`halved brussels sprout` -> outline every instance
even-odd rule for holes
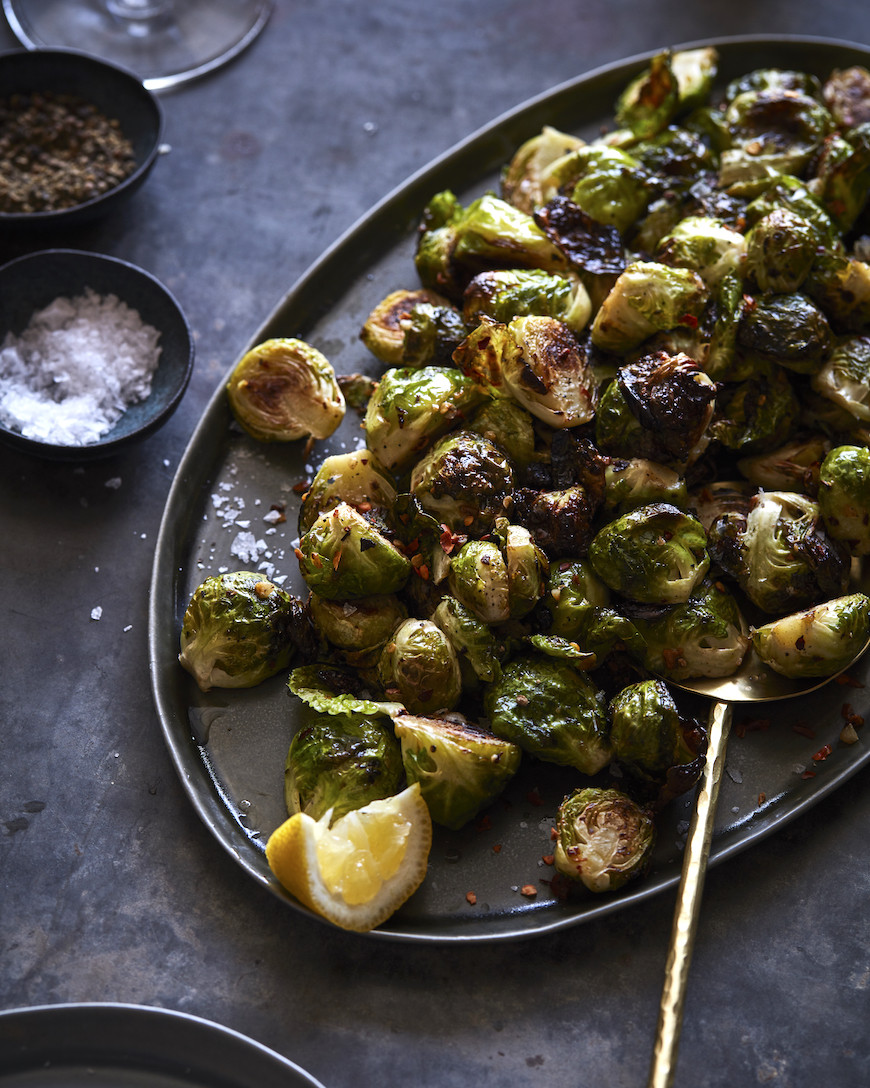
[[[648,459],[638,458],[625,459],[609,458],[605,468],[606,490],[604,500],[604,510],[610,516],[620,516],[635,508],[657,502],[665,502],[685,510],[688,499],[685,479],[673,469]]]
[[[386,721],[348,715],[320,715],[303,724],[291,741],[285,765],[285,802],[289,813],[305,812],[317,821],[332,809],[331,822],[373,801],[392,796],[399,791],[403,778],[403,767],[400,747],[391,727]]]
[[[652,196],[648,173],[629,153],[618,148],[600,144],[581,147],[553,165],[543,181],[544,196],[551,197],[567,188],[571,201],[598,223],[613,227],[621,233],[625,233],[644,211]]]
[[[655,333],[672,329],[682,324],[694,322],[700,317],[708,296],[708,288],[698,273],[688,268],[674,268],[658,262],[634,261],[621,274],[595,316],[591,334],[593,344],[600,349],[622,355],[636,348]]]
[[[517,488],[514,493],[513,519],[528,529],[538,545],[548,558],[554,559],[570,555],[585,554],[594,532],[595,519],[600,503],[588,487],[582,484],[575,484],[563,488],[540,490],[536,488]]]
[[[459,659],[461,667],[465,662],[476,678],[487,683],[497,679],[501,670],[501,661],[506,653],[506,646],[496,635],[491,627],[480,619],[457,599],[449,595],[442,598],[432,614],[431,619],[448,637]]]
[[[570,879],[581,881],[591,892],[598,893],[616,891],[633,879],[643,876],[648,869],[655,840],[655,826],[652,813],[619,790],[585,786],[566,797],[560,806],[556,830],[555,865],[559,872]]]
[[[524,466],[544,458],[546,453],[537,454],[534,420],[531,413],[511,397],[495,397],[482,405],[467,423],[467,428],[484,436],[505,451],[512,463],[517,466]]]
[[[387,295],[369,314],[360,332],[360,338],[369,350],[383,363],[391,367],[399,367],[403,365],[405,335],[404,324],[418,305],[449,306],[449,302],[444,296],[426,288],[396,290]]]
[[[385,372],[369,402],[364,422],[368,447],[386,469],[402,472],[423,454],[431,443],[445,434],[483,402],[485,396],[472,379],[453,367],[424,367],[420,368],[394,368]]]
[[[870,266],[866,261],[836,253],[828,252],[817,256],[804,284],[804,290],[821,308],[836,331],[842,333],[864,333],[870,330]]]
[[[307,609],[301,601],[256,572],[238,571],[208,577],[195,590],[185,611],[181,626],[179,662],[194,678],[201,689],[253,687],[287,667],[298,651],[306,655],[317,645]]]
[[[832,599],[800,612],[780,618],[756,629],[753,635],[753,644],[760,658],[778,673],[792,678],[833,676],[848,666],[855,655],[870,639],[870,598],[861,592]]]
[[[687,733],[691,733],[694,723],[685,724],[666,683],[660,680],[650,679],[627,685],[610,701],[611,737],[615,758],[627,772],[641,779],[662,781],[671,769],[694,761],[697,754],[687,743]]]
[[[516,151],[502,173],[501,182],[501,194],[504,199],[527,214],[532,214],[537,207],[544,203],[541,182],[541,177],[552,163],[582,145],[583,141],[577,137],[563,132],[546,124],[539,133],[525,141]]]
[[[637,138],[646,139],[661,131],[680,113],[690,110],[705,100],[712,86],[718,66],[718,53],[713,47],[677,51],[665,50],[655,55],[645,69],[627,85],[618,99],[615,112],[616,120],[619,125],[630,129]]]
[[[318,515],[343,501],[363,512],[371,510],[387,511],[392,507],[396,496],[395,487],[368,449],[361,449],[349,453],[330,455],[323,460],[301,501],[298,520],[299,534],[303,535],[308,531]]]
[[[509,523],[505,518],[496,519],[493,536],[499,544],[505,561],[508,581],[508,610],[511,618],[522,618],[532,610],[541,598],[549,565],[547,557],[537,545],[528,529],[523,526]]]
[[[459,717],[436,718],[402,713],[394,719],[395,732],[400,742],[407,783],[418,783],[434,822],[453,830],[461,828],[501,793],[520,765],[522,753],[516,745]]]
[[[352,652],[355,660],[383,646],[396,628],[407,616],[407,608],[394,594],[383,594],[347,600],[325,598],[316,593],[312,593],[308,603],[312,618],[318,630],[331,645],[345,651]]]
[[[733,384],[727,384],[717,397],[715,413],[709,429],[710,436],[726,448],[747,455],[771,450],[783,444],[791,437],[799,415],[800,406],[793,386],[787,372],[783,367],[768,364],[755,366],[756,371],[751,377]]]
[[[848,337],[835,346],[823,368],[811,378],[812,387],[815,391],[842,408],[857,420],[870,422],[870,336]]]
[[[458,309],[450,305],[419,304],[414,306],[407,318],[402,319],[401,326],[404,335],[401,362],[404,367],[451,366],[453,353],[470,331]]]
[[[822,463],[819,474],[817,498],[826,529],[832,538],[846,542],[852,556],[870,555],[870,448],[854,446],[839,446],[829,452]]]
[[[832,345],[832,333],[824,313],[809,297],[799,292],[757,296],[752,306],[746,308],[737,333],[738,344],[747,352],[798,373],[816,373],[822,366]]]
[[[816,258],[819,245],[817,232],[811,223],[788,208],[775,208],[755,223],[746,236],[745,243],[746,254],[745,273],[761,290],[782,293],[796,292],[802,286]]]
[[[700,523],[692,516],[667,503],[656,503],[635,509],[604,526],[593,539],[589,547],[589,558],[596,573],[611,589],[633,600],[654,604],[674,604],[686,601],[707,572],[711,561],[706,548],[706,536]]]
[[[396,630],[382,651],[378,666],[379,679],[386,693],[399,699],[411,713],[428,714],[451,710],[457,703],[461,694],[461,675],[458,659],[451,642],[441,629],[430,620],[407,618]]]
[[[812,433],[796,438],[768,453],[762,453],[742,458],[736,463],[740,473],[749,481],[759,487],[771,490],[792,491],[811,491],[811,481],[817,480],[819,467],[831,448],[831,442],[824,434]]]
[[[660,240],[656,249],[656,260],[669,265],[691,269],[698,273],[710,289],[716,287],[724,276],[739,269],[747,247],[747,241],[743,234],[722,222],[711,217],[698,215],[684,218]]]
[[[588,560],[578,559],[551,564],[546,588],[542,600],[550,616],[547,627],[548,633],[573,639],[587,609],[596,606],[606,606],[610,600],[610,590],[594,571]]]
[[[463,545],[451,559],[448,580],[451,593],[485,623],[501,623],[510,618],[510,597],[507,565],[499,547],[494,541],[472,540]]]
[[[308,532],[301,538],[297,552],[301,575],[310,589],[321,596],[336,600],[361,598],[381,594],[391,594],[402,588],[411,573],[411,562],[379,529],[348,503],[341,502],[317,516]]]
[[[710,315],[712,319],[712,329],[704,352],[699,354],[703,361],[703,369],[711,379],[718,382],[743,380],[752,374],[752,362],[746,363],[737,349],[737,336],[745,305],[743,278],[738,272],[730,272],[723,276],[711,294]]]
[[[517,744],[524,751],[541,760],[575,768],[585,774],[594,775],[610,763],[612,752],[608,735],[609,726],[603,694],[592,681],[569,662],[538,654],[529,653],[516,656],[503,666],[501,678],[489,686],[484,695],[484,709],[493,731],[498,735]]]
[[[335,431],[345,416],[345,402],[332,366],[324,355],[310,344],[298,339],[274,337],[248,351],[234,368],[226,387],[229,405],[238,423],[255,439],[266,442],[286,442],[309,437],[324,439]]]
[[[831,72],[823,88],[823,99],[838,125],[845,130],[870,120],[870,74],[864,66],[857,65],[842,69],[836,69]]]
[[[481,313],[500,323],[508,323],[513,317],[529,315],[551,317],[560,320],[574,332],[581,332],[591,317],[591,302],[584,286],[576,277],[552,274],[536,269],[497,269],[478,274],[470,282],[463,296],[463,319],[470,325],[479,321]]]
[[[844,135],[834,134],[826,140],[815,164],[814,192],[840,231],[845,234],[853,228],[866,205],[870,188],[870,124],[865,122]]]
[[[470,430],[457,430],[442,438],[411,470],[410,490],[424,509],[453,531],[477,538],[491,530],[497,518],[509,511],[512,502],[513,482],[513,468],[502,450],[487,438]]]
[[[288,679],[288,690],[307,706],[323,714],[338,716],[392,717],[404,709],[402,702],[381,698],[376,686],[372,687],[364,676],[355,669],[336,666],[332,664],[320,663],[300,666],[292,670]]]

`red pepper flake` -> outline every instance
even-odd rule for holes
[[[538,891],[534,884],[526,884],[521,887],[520,891],[522,895],[528,898],[532,898],[537,897]]]
[[[542,856],[542,860],[544,864],[550,866],[554,865],[555,858],[553,854],[546,854]]]
[[[339,550],[334,557],[332,564],[334,570],[337,571],[343,554],[341,550]]]
[[[535,787],[526,793],[526,798],[527,802],[535,806],[540,806],[544,804],[540,794],[538,787]]]
[[[440,536],[440,543],[442,548],[446,554],[450,555],[456,547],[464,545],[467,541],[467,535],[453,533],[447,525],[442,525],[442,532]]]
[[[682,316],[679,320],[679,324],[695,329],[698,325],[698,320],[695,315],[687,313]]]
[[[805,770],[801,776],[803,780],[810,779],[816,777],[816,772],[809,770]]]
[[[843,673],[835,678],[835,682],[843,686],[848,686],[858,688],[863,688],[864,684],[846,673]]]
[[[494,844],[492,848],[493,852],[497,854],[501,852],[502,848],[502,843],[498,843]]]
[[[429,580],[429,567],[425,564],[423,564],[416,569],[416,573],[424,580]]]
[[[551,841],[555,841],[558,837],[558,833],[557,829],[554,825],[551,829],[550,834]]]
[[[808,726],[801,723],[792,725],[792,730],[797,733],[810,739],[814,739],[816,734],[814,730]]]
[[[302,560],[304,558],[304,554],[300,548],[296,547],[294,550],[295,555],[298,560]]]
[[[472,906],[476,905],[477,901],[476,893],[470,891],[467,892],[465,897],[467,902]]]
[[[294,487],[291,489],[297,494],[303,495],[303,497],[310,487],[310,483],[307,481],[301,481],[292,486]]]
[[[821,749],[812,756],[813,762],[820,762],[826,760],[833,750],[830,744],[825,744]]]
[[[418,569],[423,566],[425,561],[423,556],[419,552],[411,557],[410,561],[413,568]]]
[[[491,818],[486,814],[476,825],[476,829],[479,831],[487,831],[491,829]]]
[[[763,806],[767,800],[765,792],[758,793],[757,804],[759,808]]]

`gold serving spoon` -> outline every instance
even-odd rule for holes
[[[708,747],[687,838],[667,960],[656,1037],[647,1088],[670,1088],[675,1076],[685,994],[712,834],[734,704],[768,702],[802,696],[829,683],[853,666],[870,646],[869,640],[858,648],[848,665],[838,672],[823,678],[789,679],[770,670],[751,650],[736,674],[722,678],[701,678],[673,684],[681,689],[714,699],[708,723]],[[856,562],[853,566],[853,585],[860,571]]]

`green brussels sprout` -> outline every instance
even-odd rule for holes
[[[429,620],[409,618],[400,625],[382,651],[378,666],[379,679],[386,693],[397,697],[411,713],[427,714],[454,709],[461,694],[461,676],[458,658],[449,639],[437,625]]]
[[[361,449],[349,453],[330,455],[323,460],[301,501],[298,519],[299,534],[303,535],[309,530],[318,516],[343,501],[363,512],[371,510],[386,511],[392,507],[396,496],[395,487],[368,449]]]
[[[354,661],[359,660],[382,647],[388,640],[396,628],[407,616],[407,607],[393,594],[383,594],[347,600],[331,599],[312,593],[308,603],[312,618],[318,630],[331,645],[354,655]]]
[[[407,317],[402,319],[403,342],[401,366],[420,368],[426,366],[452,366],[452,353],[470,331],[458,309],[448,304],[437,305],[422,303],[414,306]]]
[[[674,216],[671,222],[672,227],[682,218],[681,212],[687,199],[691,204],[691,196],[689,190],[700,176],[713,171],[718,164],[718,157],[711,146],[712,141],[695,129],[678,125],[671,125],[654,136],[631,146],[631,153],[645,168],[669,185],[664,193],[649,205],[644,222],[659,209],[670,208]],[[692,118],[687,118],[686,125],[690,124]]]
[[[842,246],[836,225],[814,195],[806,182],[795,176],[782,174],[765,181],[761,192],[746,205],[743,215],[747,228],[752,228],[756,223],[774,210],[785,209],[799,216],[815,230],[819,250],[838,252]]]
[[[785,369],[775,365],[760,364],[753,376],[737,383],[726,385],[717,398],[715,414],[709,429],[710,435],[725,448],[747,454],[769,451],[784,444],[791,436],[798,419],[800,408],[796,394]]]
[[[691,732],[692,726],[687,727],[666,684],[662,680],[650,679],[632,684],[622,689],[610,702],[611,736],[615,760],[635,778],[662,780],[672,768],[693,762],[697,754],[687,742],[687,732]]]
[[[609,458],[605,468],[606,490],[604,500],[604,512],[610,516],[620,516],[635,508],[657,502],[665,502],[685,510],[688,500],[685,479],[671,468],[648,459],[638,458],[625,459]]]
[[[515,743],[525,752],[543,761],[573,767],[585,774],[594,775],[610,763],[612,752],[608,735],[609,726],[603,694],[592,681],[569,662],[538,654],[529,653],[516,656],[503,666],[501,678],[488,686],[484,694],[484,710],[494,733]]]
[[[762,359],[802,374],[816,373],[822,366],[831,347],[832,335],[829,323],[820,308],[807,296],[799,292],[760,296],[754,299],[754,304],[746,308],[737,333],[738,344],[745,350]]]
[[[541,459],[544,455],[537,452],[534,421],[530,412],[511,397],[496,397],[489,400],[478,409],[467,423],[468,429],[482,435],[503,449],[512,463],[518,466],[526,466]]]
[[[694,677],[720,677],[732,675],[741,664],[750,645],[749,629],[732,594],[721,585],[706,580],[700,584],[686,601],[648,615],[632,615],[632,619],[644,642],[643,663],[648,670],[675,681],[681,681]]]
[[[717,71],[718,53],[713,47],[676,51],[665,50],[655,55],[644,70],[629,83],[617,101],[615,112],[616,123],[631,130],[637,138],[646,139],[660,132],[680,113],[693,109],[707,98]]]
[[[816,194],[822,205],[828,212],[840,232],[844,234],[851,230],[866,205],[870,191],[870,124],[865,122],[851,130],[846,136],[835,134],[826,141],[816,162],[814,183]]]
[[[478,322],[481,314],[506,325],[512,318],[519,316],[544,316],[558,319],[574,332],[581,332],[590,319],[592,306],[588,293],[578,278],[565,275],[556,275],[537,269],[499,269],[483,272],[472,278],[464,293],[462,315],[468,326]]]
[[[745,305],[743,279],[737,271],[724,275],[711,294],[712,329],[703,358],[703,369],[712,380],[718,382],[743,380],[751,376],[753,369],[751,361],[747,365],[737,349],[737,336]]]
[[[411,470],[410,491],[425,510],[453,531],[479,538],[491,530],[497,518],[504,515],[511,505],[513,488],[513,468],[502,450],[487,438],[469,430],[458,430],[449,434],[436,443]]]
[[[817,232],[809,222],[787,208],[776,208],[757,221],[746,235],[746,254],[745,273],[760,290],[784,294],[798,291],[804,282],[817,255],[818,245]]]
[[[510,524],[504,517],[495,521],[494,537],[498,543],[505,561],[508,581],[508,610],[511,618],[522,618],[534,608],[542,596],[549,565],[546,555],[537,545],[525,525]]]
[[[255,572],[239,571],[207,577],[195,590],[184,613],[180,635],[179,663],[193,676],[201,690],[253,687],[287,667],[298,652],[307,653],[314,649],[315,640],[307,610],[298,599]]]
[[[766,613],[781,614],[809,606],[825,598],[842,595],[848,584],[850,565],[848,549],[825,532],[818,503],[799,493],[770,491],[757,494],[748,513],[724,514],[713,522],[708,534],[710,552],[720,568],[736,581],[742,590],[756,606]]]
[[[542,179],[544,195],[549,199],[558,192],[567,190],[571,201],[598,223],[613,227],[623,235],[644,211],[652,196],[648,172],[629,153],[618,148],[598,144],[581,147],[553,164],[546,176]]]
[[[288,690],[308,707],[323,714],[339,716],[392,717],[405,708],[401,702],[378,698],[378,692],[372,690],[368,682],[358,670],[323,663],[298,666],[292,670],[288,679]]]
[[[822,87],[817,77],[810,73],[803,71],[775,68],[754,69],[742,74],[728,83],[724,95],[726,103],[730,103],[740,95],[748,92],[767,91],[800,93],[820,100],[822,96]]]
[[[852,556],[870,555],[870,448],[854,446],[839,446],[829,452],[822,463],[819,473],[817,500],[827,532],[833,539],[845,541]]]
[[[583,141],[577,137],[563,132],[546,124],[539,133],[523,142],[515,152],[502,172],[501,181],[501,194],[503,199],[530,215],[544,202],[541,181],[542,175],[553,162],[583,145]]]
[[[557,635],[534,634],[524,637],[524,641],[541,654],[570,662],[576,668],[583,670],[596,668],[601,663],[596,653],[583,650],[578,643]]]
[[[301,538],[297,552],[301,574],[309,588],[316,594],[335,600],[362,598],[380,594],[391,594],[402,588],[411,573],[411,563],[379,529],[348,503],[340,502],[335,506],[317,516],[308,532]]]
[[[601,893],[619,890],[630,881],[644,875],[649,867],[655,839],[655,824],[651,812],[638,804],[622,791],[597,787],[584,787],[567,796],[560,805],[557,822],[554,861],[557,871],[569,879],[581,881],[590,892]]]
[[[488,192],[464,209],[452,193],[446,192],[435,196],[424,211],[415,257],[415,265],[423,286],[440,292],[453,301],[461,301],[462,294],[472,276],[494,264],[522,268],[539,268],[553,272],[568,272],[568,263],[562,254],[537,225],[531,215]]]
[[[840,128],[845,129],[870,121],[870,74],[864,66],[857,65],[842,69],[836,69],[831,72],[823,87],[823,100]]]
[[[345,415],[345,401],[331,365],[322,353],[302,340],[274,337],[248,351],[236,365],[227,383],[226,392],[231,411],[241,427],[257,440],[267,442],[287,442],[302,438],[325,439],[337,429]]]
[[[799,436],[770,452],[751,455],[738,460],[737,466],[741,474],[756,486],[771,490],[792,491],[809,491],[809,481],[817,478],[819,466],[830,449],[831,442],[822,434],[813,433]]]
[[[506,647],[496,636],[492,628],[454,597],[447,595],[440,600],[430,618],[449,639],[459,659],[461,667],[465,663],[477,679],[486,682],[492,682],[500,676],[502,660],[506,653]]]
[[[471,379],[453,367],[424,367],[420,368],[393,368],[384,373],[369,402],[364,422],[367,444],[380,463],[388,470],[402,471],[421,456],[430,444],[448,432],[464,417],[482,403],[484,395]]]
[[[674,604],[686,601],[707,572],[710,564],[703,527],[694,517],[667,503],[655,503],[635,509],[607,524],[596,534],[589,546],[589,558],[596,573],[611,589],[632,600],[652,604]]]
[[[554,635],[573,638],[578,630],[584,615],[590,607],[609,605],[610,590],[594,571],[587,559],[577,559],[551,564],[548,579],[542,601],[549,615],[548,632]]]
[[[747,240],[743,234],[722,222],[709,216],[693,215],[680,220],[659,242],[655,254],[656,260],[664,264],[695,270],[710,289],[716,287],[724,276],[738,270],[747,247]]]
[[[400,742],[406,778],[409,784],[418,783],[434,822],[453,831],[463,827],[500,794],[519,767],[522,754],[518,746],[460,718],[438,718],[401,714],[394,721],[395,732]]]
[[[449,306],[448,300],[437,292],[425,288],[413,289],[402,289],[391,292],[369,313],[360,332],[360,339],[379,361],[390,367],[400,367],[404,364],[405,322],[417,306],[424,304],[432,306]]]
[[[825,365],[811,380],[812,388],[818,393],[843,409],[858,421],[870,422],[870,336],[855,336],[843,340],[834,347]]]
[[[708,290],[702,278],[691,269],[670,267],[659,262],[634,261],[621,274],[595,316],[591,332],[592,343],[600,349],[622,355],[636,348],[655,333],[665,331],[698,319],[707,301]]]
[[[845,334],[867,332],[870,328],[870,266],[865,261],[839,254],[828,252],[817,256],[804,285],[804,290],[820,307],[835,330]]]
[[[501,623],[510,618],[510,594],[507,564],[498,545],[493,541],[474,540],[466,542],[451,559],[448,580],[451,593],[481,620],[486,623]]]
[[[331,811],[330,823],[373,801],[392,796],[399,791],[404,776],[400,747],[391,727],[383,721],[349,715],[315,716],[297,731],[291,742],[285,764],[285,802],[289,814],[304,812],[317,821]]]
[[[779,618],[756,629],[753,634],[753,644],[757,654],[775,672],[791,678],[824,677],[832,676],[849,666],[855,655],[870,640],[870,597],[862,593],[853,593],[829,600],[808,609]]]

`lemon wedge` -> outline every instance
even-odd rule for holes
[[[432,838],[432,820],[417,783],[394,796],[376,801],[342,816],[330,827],[330,811],[317,821],[305,813],[295,813],[272,833],[266,844],[266,860],[281,885],[309,908],[341,928],[361,932],[369,931],[389,918],[417,889],[425,877]]]

